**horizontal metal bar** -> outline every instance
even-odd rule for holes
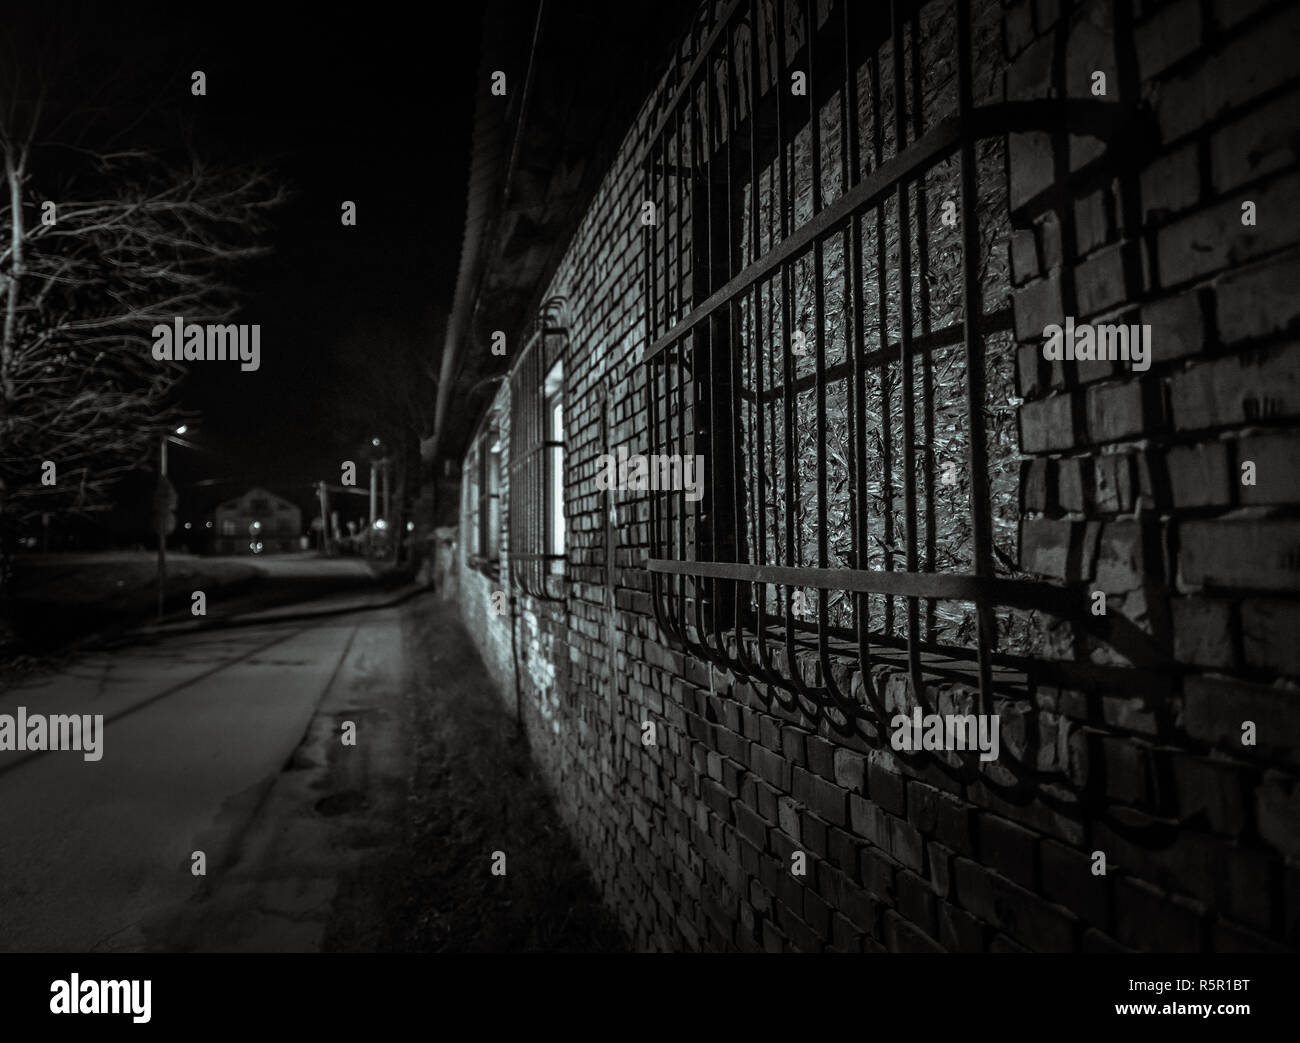
[[[976,602],[984,601],[1012,607],[1037,608],[1053,612],[1078,610],[1083,594],[1083,586],[1062,586],[1041,581],[1029,581],[951,573],[933,573],[755,565],[743,563],[687,561],[649,559],[646,566],[649,571],[667,574],[848,591]]]
[[[834,231],[835,226],[851,217],[856,211],[867,208],[884,199],[901,182],[939,162],[959,146],[961,139],[961,122],[954,116],[939,123],[905,151],[885,162],[871,174],[714,293],[655,343],[646,354],[646,362],[655,359],[661,352],[748,288],[811,247],[817,239]]]
[[[741,4],[741,0],[730,0],[719,16],[713,29],[701,45],[695,58],[685,72],[676,92],[664,111],[647,140],[652,144],[658,141],[670,121],[674,118],[692,89],[692,84],[701,67],[708,61],[715,57],[714,48],[723,34],[728,30],[731,21]]]
[[[962,344],[964,337],[964,324],[959,322],[928,334],[918,336],[912,341],[913,357],[919,358],[938,348]],[[981,316],[978,325],[982,336],[1009,330],[1013,327],[1012,310],[1008,307]],[[898,364],[899,342],[891,342],[888,347],[863,354],[858,363],[862,368],[884,367]],[[743,389],[738,392],[745,400],[767,402],[781,398],[790,392],[782,384],[765,390],[759,398],[754,392]],[[852,360],[827,367],[824,381],[829,384],[853,375]],[[816,386],[816,374],[812,373],[796,380],[793,389],[795,393],[801,393]]]
[[[517,553],[508,552],[508,559],[513,562],[534,561],[566,561],[568,556],[562,555],[535,553]]]

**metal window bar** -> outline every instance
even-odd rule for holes
[[[969,678],[973,662],[982,708],[989,713],[994,685],[1025,665],[1026,657],[996,652],[1013,617],[993,610],[1065,613],[1080,603],[1077,589],[1000,575],[994,557],[985,340],[1003,338],[1012,325],[1006,305],[985,312],[981,266],[993,228],[980,228],[980,143],[1015,130],[1057,128],[1062,118],[1081,133],[1104,134],[1121,116],[1083,103],[975,103],[973,26],[970,0],[892,0],[886,10],[834,0],[737,0],[723,6],[699,52],[675,75],[676,95],[656,123],[644,161],[645,198],[656,202],[658,226],[646,229],[647,416],[655,455],[705,454],[705,497],[693,504],[677,489],[650,493],[650,568],[656,617],[663,631],[709,661],[792,694],[801,706],[846,731],[884,714],[865,683],[866,705],[850,679],[879,660],[900,663],[920,703],[926,678],[946,670]],[[962,540],[940,540],[940,520],[958,517],[935,478],[939,422],[964,455]],[[959,288],[939,286],[931,269],[942,230],[930,210],[942,201],[958,204],[958,231],[952,234]],[[935,81],[921,44],[936,25],[955,35],[956,81]],[[954,370],[963,385],[960,438],[935,399]],[[792,351],[809,295],[813,326],[809,358]],[[949,111],[931,112],[927,94],[951,98]],[[838,128],[824,134],[823,121],[838,105]],[[804,95],[791,90],[791,72],[804,73]],[[799,594],[816,598],[811,614],[798,611]],[[980,17],[1001,17],[996,5],[980,5]],[[843,429],[832,431],[831,398]],[[955,314],[937,323],[941,303]]]
[[[510,372],[511,414],[509,462],[509,558],[511,581],[516,588],[542,601],[564,601],[563,554],[550,553],[548,542],[548,456],[554,448],[563,449],[563,442],[547,438],[545,378],[552,364],[566,354],[567,335],[564,328],[551,324],[545,312],[534,324],[523,351]]]
[[[478,501],[476,505],[478,532],[478,555],[490,569],[498,568],[499,549],[500,451],[492,452],[492,446],[499,443],[499,431],[494,422],[477,439],[478,467]]]

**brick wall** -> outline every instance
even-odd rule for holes
[[[1070,621],[1048,627],[1047,656],[1111,668],[1102,684],[1040,682],[1002,703],[1004,744],[1057,780],[1017,791],[910,767],[887,749],[837,737],[675,648],[659,634],[650,609],[645,500],[618,493],[612,527],[593,478],[600,453],[646,451],[640,360],[644,345],[640,154],[667,95],[666,80],[646,102],[545,294],[566,298],[568,597],[559,604],[518,596],[514,612],[495,613],[491,592],[510,589],[506,509],[499,580],[468,564],[458,543],[459,590],[465,618],[508,705],[518,701],[534,753],[606,898],[639,948],[767,951],[1256,950],[1295,948],[1300,937],[1299,632],[1300,381],[1296,137],[1286,118],[1300,99],[1300,10],[1286,3],[1069,4],[1026,0],[1002,12],[1010,99],[1078,97],[1117,106],[1129,131],[1106,143],[1084,133],[1015,133],[1007,139],[1016,350],[1004,359],[1019,381],[1021,451],[1021,568],[1104,592],[1110,639]],[[1145,373],[1119,363],[1044,361],[1041,329],[1068,314],[1082,322],[1150,323],[1154,361]],[[511,402],[504,386],[491,406],[508,447]],[[892,693],[900,676],[882,665],[868,682]],[[1106,95],[1091,95],[1094,71],[1107,74]],[[1241,225],[1244,201],[1256,204],[1257,224]],[[1243,721],[1255,722],[1256,745],[1243,745]],[[1241,484],[1244,462],[1255,463],[1256,484]],[[643,723],[655,723],[657,744],[643,744]],[[791,872],[802,851],[807,874]]]

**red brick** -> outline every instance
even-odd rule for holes
[[[930,887],[938,898],[946,898],[951,894],[953,869],[952,864],[955,853],[945,846],[936,842],[928,842],[926,846],[926,859],[929,870]]]
[[[866,793],[866,758],[860,754],[843,748],[834,750],[834,780],[838,785],[851,792]]]
[[[1091,98],[1093,71],[1103,71],[1106,75],[1106,92],[1102,99],[1110,101],[1120,100],[1120,85],[1115,66],[1115,49],[1111,13],[1107,5],[1090,5],[1079,10],[1078,15],[1070,21],[1066,43],[1065,93],[1067,97]]]
[[[927,935],[933,937],[938,934],[935,896],[925,880],[913,873],[901,870],[897,878],[898,912]]]
[[[827,862],[855,879],[858,869],[858,855],[860,844],[848,832],[832,826],[828,831],[827,848]]]
[[[1227,667],[1233,665],[1235,659],[1231,631],[1231,604],[1225,601],[1202,598],[1173,598],[1171,604],[1174,633],[1174,656],[1181,664],[1211,667]]]
[[[1229,471],[1229,462],[1226,444],[1220,440],[1192,445],[1178,446],[1169,449],[1165,457],[1165,465],[1168,478],[1172,506],[1180,508],[1228,505],[1232,500]]]
[[[1237,466],[1233,474],[1233,481],[1238,487],[1239,501],[1244,505],[1286,505],[1300,503],[1300,442],[1300,435],[1289,433],[1260,435],[1240,439],[1236,447]],[[1242,476],[1241,464],[1247,461],[1254,462],[1256,485],[1240,485]]]
[[[1300,319],[1300,296],[1295,293],[1296,286],[1300,285],[1300,256],[1292,254],[1279,259],[1228,274],[1219,281],[1217,293],[1218,303],[1217,321],[1221,338],[1225,344],[1231,345],[1283,331],[1294,327]]]
[[[1092,874],[1093,860],[1090,855],[1045,838],[1039,846],[1042,881],[1042,894],[1048,900],[1067,907],[1092,926],[1106,928],[1110,922],[1110,876]]]
[[[1025,403],[1019,408],[1020,442],[1022,451],[1027,454],[1071,448],[1076,438],[1074,427],[1071,395],[1060,394],[1044,399]]]
[[[1233,589],[1292,592],[1300,588],[1300,522],[1283,519],[1260,519],[1256,520],[1218,520],[1185,522],[1178,527],[1180,584],[1188,588],[1209,587]]]
[[[1039,39],[1027,48],[1024,54],[1008,68],[1006,88],[1008,101],[1025,101],[1045,99],[1053,95],[1053,48],[1051,39]]]
[[[1044,191],[1054,186],[1056,178],[1051,134],[1044,132],[1032,131],[1009,134],[1010,205],[1014,213],[1029,205]],[[1060,320],[1047,319],[1048,322]]]
[[[1034,341],[1041,344],[1045,327],[1050,324],[1063,325],[1064,319],[1059,274],[1054,271],[1046,277],[1029,283],[1013,293],[1013,310],[1015,321],[1016,339],[1020,341]]]
[[[1252,667],[1276,671],[1296,677],[1300,677],[1300,616],[1300,602],[1275,599],[1247,599],[1242,604],[1240,612],[1243,650],[1246,663]]]
[[[1084,513],[1089,510],[1091,502],[1090,495],[1093,483],[1091,458],[1075,457],[1060,460],[1056,468],[1057,478],[1057,505],[1062,510],[1075,513]]]
[[[1093,442],[1104,443],[1149,434],[1161,424],[1157,401],[1151,390],[1155,386],[1138,378],[1125,381],[1086,388],[1086,408],[1088,435]]]
[[[1074,204],[1076,231],[1076,246],[1080,255],[1086,254],[1092,250],[1110,241],[1110,201],[1108,189],[1102,189],[1089,194]]]
[[[774,787],[784,792],[790,792],[791,766],[789,762],[777,754],[757,744],[752,747],[750,755],[750,767],[758,776]]]
[[[1179,818],[1189,820],[1201,816],[1212,831],[1233,836],[1241,834],[1247,826],[1246,781],[1245,770],[1238,765],[1220,759],[1171,753],[1166,760],[1172,775]]]
[[[964,911],[947,903],[940,903],[937,912],[939,924],[939,940],[948,952],[983,952],[985,927],[977,919]]]
[[[1019,286],[1040,274],[1041,270],[1038,257],[1036,236],[1033,229],[1019,229],[1012,233],[1010,254],[1011,260],[1013,285]]]
[[[979,849],[981,862],[1024,887],[1034,890],[1037,882],[1037,838],[1035,834],[997,816],[985,814],[979,817]]]
[[[879,901],[888,905],[893,905],[895,901],[895,884],[894,880],[897,867],[891,858],[874,847],[866,846],[861,849],[859,861],[859,875],[865,891]]]
[[[860,953],[862,949],[862,932],[857,929],[850,920],[836,912],[831,918],[831,941],[837,952]]]
[[[1212,951],[1216,953],[1251,953],[1294,954],[1294,950],[1262,936],[1243,927],[1220,918],[1215,920],[1213,927]]]
[[[873,802],[894,815],[903,816],[905,812],[905,795],[903,778],[887,764],[873,755],[868,762],[868,791]]]
[[[934,837],[945,845],[963,854],[971,854],[974,849],[974,832],[973,817],[970,807],[961,801],[918,781],[909,780],[907,786],[907,802],[909,822],[922,834]]]
[[[1139,24],[1136,29],[1136,50],[1139,66],[1139,76],[1144,80],[1152,79],[1195,51],[1201,40],[1202,20],[1200,6],[1197,0],[1180,0],[1160,9],[1153,15]]]
[[[1051,494],[1050,482],[1055,468],[1055,461],[1042,459],[1029,459],[1021,462],[1020,471],[1020,499],[1022,513],[1041,513],[1048,510],[1053,504],[1054,498]]]
[[[1074,920],[1063,911],[997,874],[964,858],[955,859],[957,896],[964,909],[1005,932],[1034,951],[1071,951],[1074,947]]]
[[[1193,907],[1142,882],[1119,877],[1114,884],[1117,939],[1141,950],[1156,952],[1197,952],[1201,947],[1201,914]]]
[[[1048,365],[1042,357],[1042,349],[1040,341],[1016,346],[1016,382],[1017,394],[1022,398],[1036,398],[1051,386],[1044,374],[1044,369]]]
[[[1102,524],[1098,548],[1094,581],[1097,589],[1116,594],[1134,590],[1161,575],[1156,536],[1153,527],[1132,521],[1118,521]]]
[[[1273,0],[1213,0],[1213,8],[1215,20],[1220,27],[1230,27],[1253,16],[1265,7],[1270,6]]]
[[[1270,172],[1296,165],[1300,152],[1294,126],[1294,114],[1300,106],[1300,93],[1293,90],[1218,130],[1211,139],[1211,160],[1212,182],[1217,193],[1225,193]]]
[[[1256,816],[1261,838],[1289,859],[1300,859],[1300,785],[1293,776],[1288,776],[1276,771],[1268,771],[1257,793]]]
[[[835,779],[833,756],[835,747],[825,739],[819,736],[811,735],[806,738],[805,743],[808,759],[808,767],[815,773],[826,779]]]
[[[828,821],[835,825],[844,826],[847,820],[845,809],[846,794],[843,789],[817,775],[794,768],[792,780],[792,792],[795,799],[807,805]]]
[[[704,803],[716,814],[725,821],[731,821],[731,797],[722,786],[710,779],[704,779],[701,783],[701,793]]]
[[[1027,47],[1035,37],[1032,19],[1032,6],[1026,2],[1010,5],[1004,13],[1004,39],[1008,57],[1013,58]]]
[[[805,747],[805,740],[808,733],[801,729],[785,725],[782,729],[782,738],[781,751],[787,760],[794,764],[806,766],[808,762]]]
[[[1284,8],[1278,14],[1261,22],[1179,76],[1162,84],[1157,101],[1157,119],[1165,140],[1170,141],[1201,128],[1221,114],[1258,96],[1287,79],[1293,72],[1292,56],[1300,49],[1300,20],[1295,9]]]
[[[735,818],[738,830],[740,834],[760,849],[766,849],[767,843],[767,825],[761,817],[743,804],[737,803],[734,807]]]
[[[1075,272],[1075,286],[1077,305],[1077,315],[1090,317],[1128,300],[1142,289],[1140,285],[1127,286],[1124,257],[1127,247],[1117,245],[1099,251],[1077,266]]]
[[[1293,200],[1300,194],[1300,176],[1290,174],[1274,178],[1252,189],[1249,197],[1257,206],[1257,225],[1243,227],[1241,203],[1245,200],[1233,197],[1206,209],[1197,211],[1163,228],[1157,233],[1158,265],[1161,285],[1173,286],[1230,268],[1238,268],[1253,259],[1291,244],[1295,237]]]
[[[1300,699],[1290,690],[1223,677],[1192,675],[1185,680],[1183,722],[1187,734],[1237,755],[1285,756],[1294,760],[1300,752]],[[1243,721],[1254,721],[1257,731],[1257,746],[1242,745]]]
[[[1105,513],[1129,512],[1133,509],[1135,476],[1132,462],[1128,453],[1110,453],[1094,456],[1093,467],[1095,481],[1093,495],[1096,509]]]
[[[1134,950],[1121,944],[1110,936],[1089,927],[1083,934],[1081,944],[1081,951],[1085,953],[1132,953]]]
[[[1206,340],[1206,321],[1200,295],[1196,292],[1188,292],[1142,305],[1140,323],[1152,326],[1152,346],[1153,364],[1198,353],[1203,350]]]
[[[884,910],[884,929],[886,945],[891,952],[903,953],[910,952],[943,952],[942,946],[916,926],[910,923],[892,910]]]
[[[800,813],[800,833],[803,847],[808,854],[815,855],[819,860],[827,858],[829,844],[828,835],[828,827],[825,821],[805,808]]]
[[[1041,518],[1022,521],[1020,527],[1020,566],[1024,571],[1061,579],[1090,579],[1094,559],[1087,545],[1088,528],[1082,523]]]
[[[1193,430],[1220,425],[1249,423],[1300,415],[1300,352],[1293,344],[1231,355],[1175,374],[1170,380],[1170,398],[1175,426],[1180,430]]]

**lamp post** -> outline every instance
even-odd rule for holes
[[[190,429],[183,423],[172,432],[164,431],[160,434],[160,474],[154,502],[155,514],[154,520],[158,535],[157,558],[157,618],[161,620],[164,614],[165,604],[166,558],[166,538],[175,522],[173,511],[176,504],[176,495],[168,479],[168,443],[176,436],[185,434]]]

